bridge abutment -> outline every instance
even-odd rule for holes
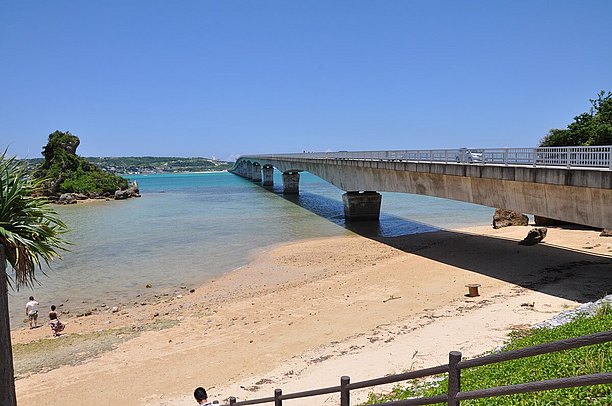
[[[264,165],[263,168],[263,186],[273,186],[273,177],[274,169],[273,167],[268,165]]]
[[[378,221],[380,216],[380,210],[382,198],[382,195],[374,191],[359,192],[347,192],[343,194],[344,214],[346,220],[371,220]]]
[[[299,194],[299,176],[300,178],[299,172],[286,172],[282,174],[283,186],[283,195],[292,195]]]

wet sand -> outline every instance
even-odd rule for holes
[[[450,350],[458,350],[470,358],[502,344],[508,332],[547,319],[559,312],[612,292],[612,238],[599,237],[597,231],[550,228],[543,244],[529,247],[517,245],[531,227],[513,227],[496,230],[482,227],[458,231],[445,231],[375,240],[358,235],[312,240],[272,247],[248,265],[208,283],[113,312],[108,308],[89,316],[64,318],[68,324],[64,336],[53,340],[49,327],[15,330],[18,401],[20,406],[41,404],[74,405],[102,402],[107,405],[193,405],[192,389],[204,385],[212,399],[222,400],[232,395],[242,399],[272,396],[274,388],[282,388],[284,393],[337,385],[342,374],[356,381],[446,363]],[[333,404],[334,396],[323,396],[314,400],[292,401],[291,405]],[[479,297],[467,297],[466,284],[480,284]],[[367,390],[352,395],[353,403],[363,398]]]

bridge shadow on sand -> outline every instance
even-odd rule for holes
[[[522,246],[515,240],[440,229],[435,227],[401,218],[385,213],[381,213],[380,222],[348,222],[344,220],[342,203],[319,195],[303,192],[298,196],[279,196],[297,205],[331,221],[357,234],[414,255],[504,281],[532,290],[578,302],[586,302],[596,300],[607,294],[612,293],[612,256],[603,256],[547,244],[540,244],[533,246]],[[530,228],[525,226],[525,236]]]

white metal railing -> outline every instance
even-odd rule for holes
[[[393,161],[451,163],[492,165],[515,165],[541,167],[592,168],[612,170],[612,146],[587,146],[583,147],[550,147],[528,148],[474,148],[423,150],[358,151],[317,152],[253,155],[248,155],[243,158],[266,158],[270,159],[281,158],[368,160]]]

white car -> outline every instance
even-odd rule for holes
[[[455,158],[455,161],[465,163],[484,162],[482,153],[474,152],[469,149],[465,148],[460,148]]]

